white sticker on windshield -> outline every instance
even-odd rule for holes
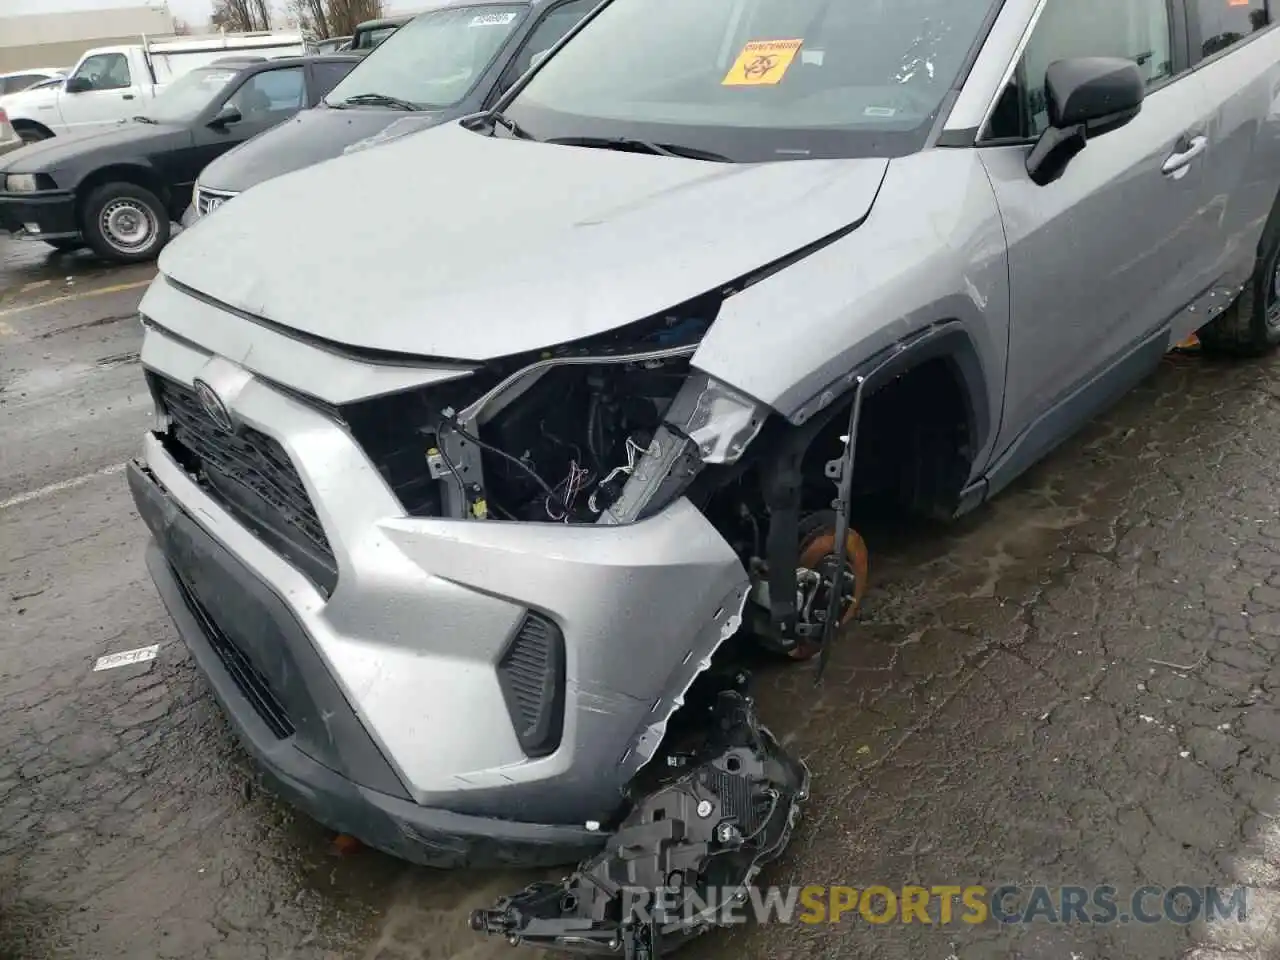
[[[871,117],[890,118],[895,116],[897,112],[895,108],[881,107],[872,106],[868,107],[864,110],[864,116]]]
[[[802,49],[801,54],[801,62],[805,65],[809,65],[822,66],[825,58],[825,51],[821,50],[807,49]]]
[[[234,78],[237,74],[230,72],[210,72],[203,75],[204,82],[210,84],[222,84],[228,82]]]
[[[469,27],[505,25],[512,23],[516,19],[517,14],[513,12],[497,13],[476,15],[471,21]]]

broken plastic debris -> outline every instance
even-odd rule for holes
[[[97,660],[93,668],[94,672],[151,661],[156,657],[160,645],[156,644],[150,646],[122,652],[101,657]]]
[[[642,799],[608,840],[605,849],[559,883],[539,882],[514,895],[500,899],[492,909],[475,911],[469,920],[473,930],[519,944],[583,954],[652,960],[720,924],[724,903],[718,901],[716,891],[733,891],[740,900],[764,864],[776,858],[786,847],[809,789],[809,774],[804,762],[790,756],[756,718],[753,701],[735,689],[718,693],[712,735],[689,770]]]
[[[1179,753],[1180,758],[1188,758],[1190,755],[1190,751],[1184,750]]]

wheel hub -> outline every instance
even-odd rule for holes
[[[133,251],[146,246],[155,233],[155,224],[151,212],[138,203],[128,200],[115,200],[103,209],[101,220],[104,235],[113,246],[124,251]]]
[[[825,621],[832,589],[836,589],[837,580],[841,581],[837,628],[845,627],[856,614],[866,590],[869,563],[867,548],[861,536],[855,530],[848,530],[843,577],[836,577],[835,530],[822,529],[809,536],[801,545],[799,568],[797,572],[797,595],[800,624],[819,628]],[[788,653],[793,659],[805,660],[814,656],[822,647],[819,640],[804,638]]]

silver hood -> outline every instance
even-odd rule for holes
[[[538,143],[471,133],[455,123],[343,157],[259,185],[169,244],[158,264],[164,275],[227,305],[296,330],[351,346],[463,360],[480,360],[531,350],[610,331],[705,293],[867,217],[888,165],[884,159],[799,161],[738,165]]]

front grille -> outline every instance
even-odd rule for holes
[[[218,502],[273,549],[311,579],[326,595],[332,592],[337,580],[336,560],[308,492],[284,448],[271,437],[243,424],[231,433],[222,428],[208,415],[193,389],[151,373],[153,392],[170,422],[166,437],[171,452]]]
[[[542,757],[552,753],[559,747],[563,726],[565,673],[564,637],[557,625],[544,616],[530,611],[526,616],[511,644],[498,664],[499,683],[521,747],[529,757]]]
[[[204,216],[216,209],[228,200],[237,195],[233,192],[212,190],[199,186],[196,190],[195,204],[197,216]]]
[[[236,685],[277,739],[286,739],[294,734],[295,729],[283,706],[271,690],[263,676],[217,624],[197,599],[180,576],[174,571],[176,581],[190,609],[199,621],[211,646]]]

